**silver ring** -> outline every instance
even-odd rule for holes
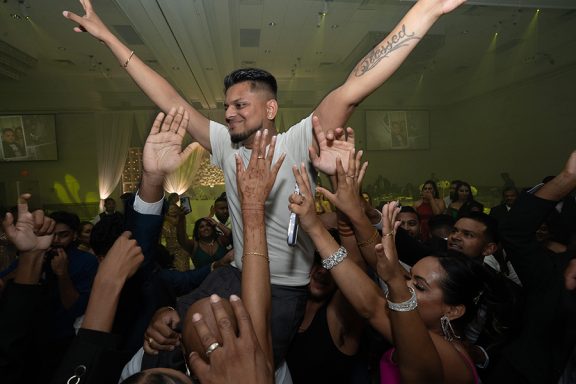
[[[205,353],[207,357],[218,348],[222,346],[217,342],[214,342],[208,347]]]

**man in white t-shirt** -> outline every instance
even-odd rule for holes
[[[286,243],[289,216],[287,198],[293,190],[295,182],[291,170],[292,166],[304,162],[327,174],[334,174],[336,157],[341,157],[346,164],[348,151],[353,145],[353,136],[349,141],[337,139],[346,136],[341,129],[357,105],[381,85],[399,66],[440,16],[453,10],[465,0],[419,0],[385,39],[361,59],[343,84],[326,95],[309,116],[278,137],[275,160],[282,151],[288,155],[277,178],[275,186],[266,204],[266,229],[269,245],[271,280],[273,286],[272,329],[275,347],[290,340],[278,341],[277,328],[286,328],[285,322],[278,319],[288,316],[290,325],[289,334],[297,330],[304,307],[308,276],[313,260],[312,245],[308,237],[300,233],[296,246],[290,248]],[[86,14],[81,16],[65,11],[64,16],[77,23],[76,31],[86,31],[108,47],[140,88],[165,112],[179,106],[184,107],[190,117],[187,131],[201,145],[212,154],[212,160],[224,170],[229,207],[231,211],[236,267],[241,268],[242,244],[241,230],[250,230],[242,226],[235,179],[235,153],[246,162],[251,151],[255,133],[268,129],[268,141],[277,134],[275,122],[278,111],[276,79],[268,72],[257,69],[242,69],[233,72],[225,78],[225,112],[226,126],[213,122],[199,112],[163,78],[149,67],[129,48],[122,43],[103,23],[94,11],[89,0],[83,0],[82,4]],[[275,289],[284,292],[279,296],[275,296]],[[277,357],[282,351],[275,351]]]

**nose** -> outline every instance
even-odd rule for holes
[[[225,107],[225,119],[228,120],[235,116],[236,112],[235,113],[235,108],[231,105]]]

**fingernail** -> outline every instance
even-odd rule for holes
[[[218,295],[214,294],[210,296],[210,300],[212,303],[216,303],[220,301],[220,297]]]
[[[201,320],[202,317],[201,316],[199,313],[194,313],[192,317],[193,322],[194,321],[198,321]]]
[[[240,299],[237,295],[233,294],[230,297],[230,301],[239,301]]]

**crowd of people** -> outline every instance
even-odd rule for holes
[[[203,116],[113,34],[97,16],[89,0],[81,0],[85,15],[65,11],[64,16],[107,46],[138,85],[162,110],[154,121],[143,149],[143,171],[139,189],[126,200],[124,215],[116,211],[114,199],[106,199],[105,210],[91,222],[81,222],[74,213],[29,211],[30,194],[21,194],[16,208],[3,218],[3,246],[15,248],[19,257],[0,274],[0,380],[5,383],[429,383],[567,383],[576,381],[576,263],[574,243],[576,228],[576,150],[557,175],[522,193],[506,187],[501,204],[485,215],[483,206],[474,200],[469,183],[455,179],[449,201],[443,201],[433,180],[424,182],[420,199],[410,208],[391,200],[377,210],[361,188],[368,165],[354,146],[354,130],[342,128],[355,107],[395,71],[440,16],[454,10],[463,0],[419,0],[387,37],[360,61],[343,84],[328,94],[309,115],[282,134],[276,132],[275,119],[278,109],[276,80],[268,71],[251,68],[235,70],[224,79],[226,127]],[[178,195],[164,196],[164,179],[190,156],[193,147],[182,145],[186,133],[212,153],[212,161],[224,171],[227,192],[215,201],[210,217],[198,219],[190,237]],[[318,171],[328,176],[330,186],[315,186]],[[288,229],[299,231],[294,246],[287,245]],[[298,225],[289,225],[293,213]]]

